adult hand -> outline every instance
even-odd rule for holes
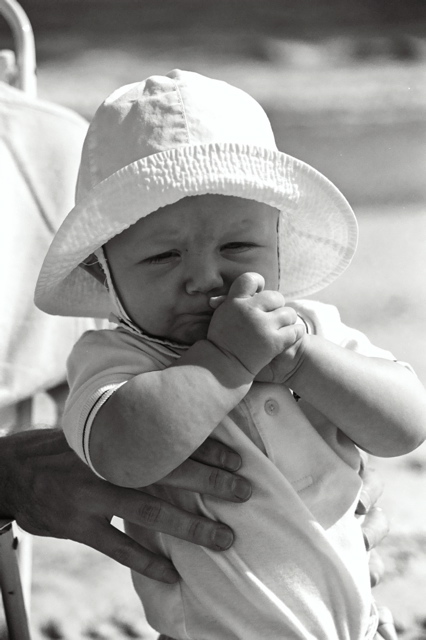
[[[365,458],[361,473],[363,481],[363,487],[357,509],[357,514],[364,516],[362,527],[366,549],[370,552],[369,562],[370,580],[372,587],[376,586],[380,581],[384,572],[384,565],[375,548],[389,532],[388,520],[382,510],[375,505],[383,490],[383,483],[381,478],[375,470],[367,467]],[[392,615],[388,607],[378,607],[379,623],[375,640],[397,640],[397,636]]]
[[[36,429],[0,438],[0,516],[13,517],[20,527],[32,534],[71,539],[90,546],[126,566],[153,579],[171,583],[178,580],[178,575],[170,560],[150,552],[110,524],[114,515],[152,530],[163,532],[218,551],[229,548],[233,541],[233,532],[228,526],[182,510],[175,506],[141,491],[115,486],[95,476],[68,446],[62,432],[56,429]],[[241,464],[239,455],[218,442],[208,439],[193,456],[172,473],[165,481],[176,487],[208,494],[236,502],[242,502],[250,496],[251,489],[247,480],[234,474]]]
[[[380,507],[375,506],[383,491],[383,483],[381,477],[375,470],[363,465],[361,472],[361,476],[363,481],[363,486],[356,512],[358,515],[365,516],[361,525],[363,533],[366,549],[370,552],[369,569],[370,567],[370,580],[373,587],[379,583],[384,570],[383,564],[375,549],[389,532],[389,527],[387,519]]]
[[[378,610],[379,618],[379,622],[377,632],[373,640],[397,640],[397,634],[396,629],[394,623],[393,617],[390,611],[387,607],[379,607]]]

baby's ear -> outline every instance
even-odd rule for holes
[[[106,286],[106,278],[98,259],[95,254],[90,254],[79,266],[86,271],[99,282],[104,286]]]

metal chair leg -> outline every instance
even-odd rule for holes
[[[0,520],[0,586],[9,636],[9,640],[30,640],[30,634],[27,614],[25,606],[20,573],[19,571],[17,555],[17,540],[14,536],[12,528],[12,521]]]

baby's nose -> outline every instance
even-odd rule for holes
[[[191,259],[186,266],[186,271],[185,286],[187,294],[202,293],[211,293],[221,289],[224,281],[219,266],[215,260],[209,259],[201,256],[199,259]]]

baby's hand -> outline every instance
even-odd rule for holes
[[[292,349],[288,349],[280,353],[263,368],[256,376],[256,382],[268,382],[278,384],[286,384],[291,376],[299,366],[309,346],[304,339],[304,335],[306,335],[306,326],[304,322],[299,319],[297,326],[301,328],[302,332],[302,336],[297,345],[297,350]]]
[[[238,277],[232,284],[226,298],[212,299],[211,304],[216,310],[212,317],[208,332],[207,339],[217,346],[223,352],[234,357],[254,376],[274,358],[283,351],[296,349],[304,333],[304,326],[296,325],[297,315],[292,308],[286,307],[283,295],[276,291],[264,290],[264,278],[256,273],[245,273]]]

